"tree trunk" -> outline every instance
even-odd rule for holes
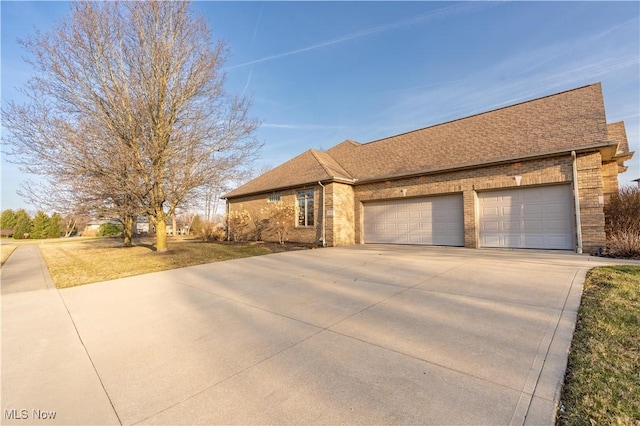
[[[172,216],[172,235],[175,237],[177,234],[177,221],[175,213]]]
[[[127,214],[124,218],[124,232],[123,230],[124,238],[124,246],[127,247],[131,247],[132,245],[133,228],[134,220],[133,216]]]
[[[156,217],[156,248],[157,252],[165,252],[168,250],[167,241],[166,223],[166,219],[163,213]]]

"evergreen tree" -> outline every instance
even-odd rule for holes
[[[46,238],[58,238],[63,235],[63,231],[62,218],[60,214],[54,213],[51,217],[48,228],[47,229],[47,233]]]
[[[202,229],[203,223],[202,219],[201,219],[200,215],[197,215],[193,218],[189,232],[198,235]]]
[[[29,238],[31,230],[32,224],[31,218],[27,212],[23,209],[19,209],[16,213],[16,225],[14,229],[13,239],[22,239],[26,237]]]
[[[16,219],[16,214],[13,210],[9,209],[2,211],[2,213],[0,219],[0,229],[14,229],[16,225],[17,217]]]
[[[39,239],[46,238],[50,221],[50,219],[48,215],[42,211],[38,211],[33,219],[32,226],[30,234],[30,238]]]

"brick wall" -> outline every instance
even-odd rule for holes
[[[269,206],[268,198],[270,194],[260,194],[258,195],[248,196],[230,200],[230,209],[233,211],[246,210],[254,217],[262,217],[261,209]],[[319,243],[320,235],[320,226],[308,227],[297,227],[297,216],[293,218],[292,228],[287,241],[311,244]],[[320,187],[306,187],[293,190],[280,191],[276,192],[281,195],[281,202],[290,205],[296,206],[296,216],[297,214],[297,200],[296,202],[297,190],[314,188],[314,222],[320,225],[321,213],[321,198],[322,192]],[[267,241],[278,241],[278,237],[273,232],[266,230],[262,235],[262,240]],[[251,228],[244,239],[252,239],[253,226]]]
[[[604,197],[603,190],[603,182],[601,170],[601,156],[599,152],[578,155],[577,160],[578,181],[583,249],[583,253],[590,253],[605,245],[606,241],[604,226],[605,221],[603,205],[601,201],[600,197]]]
[[[618,177],[618,173],[619,167],[616,161],[611,161],[613,162],[608,162],[602,165],[601,170],[602,177],[603,183],[603,191],[605,204],[608,203],[610,196],[618,192],[619,188]]]
[[[326,203],[325,207],[326,215],[325,234],[327,247],[363,243],[363,203],[370,201],[403,198],[406,189],[406,197],[419,197],[459,193],[463,194],[465,247],[476,248],[479,244],[477,192],[519,187],[515,177],[519,176],[520,187],[566,183],[572,183],[572,157],[567,154],[550,158],[522,161],[488,167],[448,172],[416,177],[360,184],[353,186],[334,182],[325,186]],[[605,242],[603,205],[600,200],[617,185],[617,170],[608,165],[602,166],[600,152],[577,155],[577,160],[583,252],[588,253],[604,246]],[[289,237],[290,241],[319,244],[322,234],[322,187],[314,186],[315,228],[294,228]],[[231,203],[231,209],[245,209],[254,215],[267,205],[268,194],[233,199]],[[297,190],[280,191],[282,202],[296,205]],[[262,238],[267,241],[276,241],[276,236],[266,231]]]
[[[326,231],[327,245],[332,246],[338,246],[351,245],[355,243],[355,220],[354,191],[352,186],[339,183],[332,183],[327,186],[327,203],[326,207],[327,215],[327,227]]]
[[[406,189],[406,197],[417,197],[458,193],[463,193],[465,241],[465,247],[478,247],[478,239],[476,203],[476,191],[513,188],[517,187],[516,176],[521,176],[520,186],[525,186],[571,182],[572,176],[572,161],[570,156],[564,156],[537,160],[522,161],[503,165],[436,174],[411,178],[357,185],[354,192],[356,212],[355,229],[355,242],[363,242],[362,228],[363,202],[404,197],[401,189]]]

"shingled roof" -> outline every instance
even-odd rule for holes
[[[607,126],[600,82],[567,91],[413,131],[363,144],[348,140],[336,145],[325,152],[310,150],[279,166],[227,194],[224,198],[230,198],[332,180],[358,182],[412,175],[492,163],[614,144],[620,142],[619,147],[628,151],[623,123]],[[609,138],[608,131],[614,136]]]
[[[323,181],[332,180],[343,180],[349,182],[354,181],[345,170],[332,158],[327,153],[311,149],[254,179],[225,195],[224,198],[229,198],[237,196],[268,191],[269,192],[285,188]]]

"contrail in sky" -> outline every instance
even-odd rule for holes
[[[348,34],[337,38],[322,42],[309,46],[261,58],[225,68],[228,70],[265,62],[329,46],[338,44],[371,35],[413,25],[415,24],[459,14],[471,12],[494,6],[497,3],[489,2],[467,2],[439,9],[424,15],[398,22],[383,25]]]

